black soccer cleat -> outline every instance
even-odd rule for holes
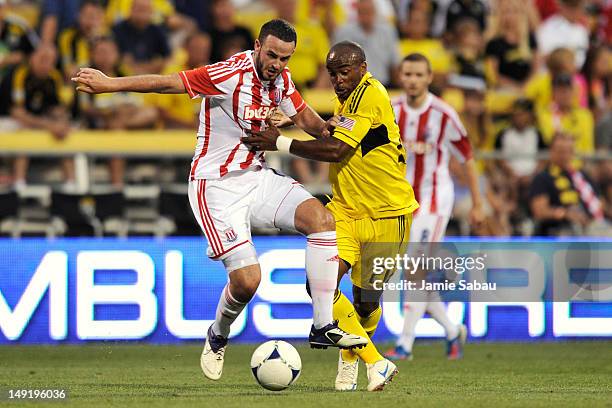
[[[338,327],[338,322],[335,321],[317,330],[313,325],[310,332],[309,341],[311,348],[323,349],[327,349],[327,347],[337,347],[341,349],[348,349],[361,348],[366,346],[369,340],[360,336],[348,333]]]

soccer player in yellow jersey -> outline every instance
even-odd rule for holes
[[[387,91],[368,71],[363,49],[356,43],[344,41],[334,45],[327,56],[326,64],[338,101],[334,117],[327,123],[335,127],[331,137],[317,137],[310,141],[299,141],[282,136],[275,126],[243,138],[244,142],[259,150],[280,150],[309,159],[330,162],[330,181],[332,185],[333,198],[327,206],[335,217],[340,262],[339,279],[351,269],[354,302],[350,301],[338,290],[334,300],[334,317],[345,331],[371,338],[381,317],[380,298],[382,291],[376,289],[375,281],[380,283],[389,279],[394,270],[381,274],[372,274],[373,257],[394,257],[405,252],[408,242],[412,214],[418,207],[411,187],[405,178],[406,166],[406,153],[401,143],[399,131]],[[368,391],[380,391],[397,373],[396,366],[381,355],[371,341],[361,350],[341,350],[336,385],[337,390],[356,390],[359,357],[367,364]]]

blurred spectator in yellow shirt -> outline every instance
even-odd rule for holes
[[[8,8],[5,0],[0,0],[0,80],[7,71],[14,65],[22,63],[33,50],[38,42],[38,38],[34,32],[25,23],[14,17],[7,15]]]
[[[307,87],[324,88],[330,88],[331,84],[329,78],[325,65],[326,57],[330,47],[328,38],[324,30],[314,22],[309,20],[297,20],[297,0],[279,0],[275,1],[278,17],[286,20],[294,26],[297,34],[298,44],[290,60],[288,65],[291,71],[292,78],[297,87],[302,89]]]
[[[163,95],[156,95],[156,105],[158,109],[165,128],[178,128],[193,129],[197,124],[202,100],[200,98],[192,99],[183,94],[167,94]],[[183,47],[187,56],[186,62],[181,65],[171,66],[165,69],[165,74],[175,73],[180,71],[193,69],[210,63],[211,47],[211,40],[208,34],[198,32],[188,37],[184,42]]]
[[[452,56],[445,48],[441,40],[429,37],[429,29],[431,25],[431,13],[422,9],[412,9],[408,15],[407,19],[400,27],[401,32],[407,37],[400,41],[400,49],[401,55],[407,55],[411,53],[419,53],[426,56],[431,63],[432,70],[434,74],[433,86],[440,89],[450,69],[451,60]]]
[[[338,27],[346,22],[346,14],[345,10],[349,7],[343,7],[340,0],[299,0],[297,8],[297,20],[306,20],[311,21],[321,26],[326,32],[328,37],[331,38]]]
[[[61,73],[55,69],[57,54],[55,47],[49,44],[41,44],[31,55],[28,62],[15,67],[13,71],[5,77],[0,86],[0,115],[9,115],[22,128],[42,129],[50,132],[55,139],[62,140],[67,136],[70,130],[70,124],[67,110],[61,99],[61,90],[63,86],[63,81]],[[17,189],[25,185],[27,172],[29,165],[29,158],[21,156],[14,161],[14,182]],[[62,166],[66,183],[74,183],[74,166],[71,158],[62,159]]]
[[[567,74],[560,74],[552,79],[552,103],[547,107],[537,109],[538,124],[543,136],[544,142],[550,144],[555,133],[562,133],[570,135],[574,139],[576,152],[584,154],[590,154],[594,152],[594,126],[592,113],[589,110],[575,106],[573,102],[574,88],[574,84],[572,76]]]
[[[58,39],[60,60],[65,79],[72,78],[79,68],[87,65],[90,60],[89,50],[90,44],[95,37],[105,34],[107,30],[104,19],[104,9],[98,1],[92,0],[86,0],[81,3],[77,22],[77,26],[68,28],[61,32]]]
[[[136,93],[109,93],[92,95],[76,91],[73,111],[76,116],[83,119],[87,127],[91,129],[120,130],[152,128],[157,122],[157,110],[149,103],[149,96]],[[93,68],[98,69],[108,76],[115,77],[124,76],[119,66],[120,61],[118,47],[111,37],[100,37],[93,42],[91,52],[91,64]],[[110,173],[111,183],[116,187],[122,187],[124,180],[125,159],[113,156],[110,160]]]
[[[574,60],[574,54],[572,50],[565,48],[559,48],[550,53],[546,59],[546,63],[547,71],[536,75],[525,85],[524,93],[526,97],[534,101],[535,107],[541,109],[550,105],[552,98],[552,78],[562,74],[568,74],[573,77],[574,85],[574,93],[571,99],[576,106],[587,107],[588,105],[587,89],[586,82],[583,76],[577,72]]]

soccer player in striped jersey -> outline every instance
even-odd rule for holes
[[[389,269],[380,274],[373,270],[373,261],[377,258],[394,258],[407,250],[412,213],[418,208],[411,186],[405,178],[406,168],[406,152],[401,142],[388,93],[382,84],[368,72],[364,51],[357,43],[345,41],[334,45],[328,54],[326,64],[337,98],[334,121],[335,127],[332,136],[309,141],[294,140],[281,136],[275,126],[242,139],[259,149],[284,151],[308,159],[329,162],[333,197],[328,206],[335,218],[340,261],[339,280],[349,271],[353,287],[353,303],[339,290],[334,299],[334,316],[344,330],[370,339],[376,329],[382,313],[380,302],[382,284],[387,281],[396,270]],[[368,391],[381,391],[398,372],[396,365],[383,357],[370,340],[365,348],[356,351],[341,350],[335,384],[336,390],[351,391],[357,388],[358,362],[361,358],[367,366]]]
[[[453,208],[454,194],[453,182],[449,172],[449,160],[451,154],[464,165],[473,204],[470,216],[472,224],[480,224],[483,220],[482,200],[478,185],[476,169],[469,140],[466,131],[454,109],[442,100],[428,91],[433,77],[430,63],[426,57],[416,52],[403,58],[400,68],[400,79],[404,94],[392,101],[402,140],[408,152],[407,169],[406,177],[413,187],[416,198],[421,206],[414,215],[410,235],[411,249],[412,253],[429,252],[430,243],[442,241]],[[463,345],[466,335],[465,326],[453,324],[449,319],[437,290],[421,294],[410,293],[412,300],[408,299],[404,306],[404,326],[396,347],[384,355],[391,359],[411,359],[416,325],[426,311],[439,323],[444,327],[447,339],[447,354],[449,359],[461,358]]]
[[[317,135],[329,135],[326,122],[305,103],[296,89],[286,66],[297,45],[297,36],[293,27],[284,20],[274,19],[263,25],[253,50],[239,53],[222,62],[169,75],[143,75],[111,79],[99,71],[88,68],[81,69],[73,80],[81,92],[96,93],[130,91],[135,92],[188,93],[191,98],[203,97],[196,148],[189,177],[189,198],[193,212],[209,242],[208,257],[222,261],[229,275],[229,282],[220,297],[215,320],[209,329],[201,358],[201,367],[206,377],[215,380],[221,377],[225,352],[231,325],[255,293],[260,281],[261,273],[255,249],[251,239],[251,226],[287,229],[307,235],[306,260],[306,275],[311,284],[313,307],[313,323],[308,340],[313,347],[333,346],[343,348],[363,347],[368,343],[366,338],[343,332],[333,320],[332,307],[339,263],[334,217],[294,179],[279,174],[266,165],[263,151],[246,146],[241,140],[246,131],[259,131],[270,111],[278,107],[300,127],[309,133]]]

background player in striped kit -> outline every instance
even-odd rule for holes
[[[296,181],[267,167],[263,152],[246,146],[239,138],[247,131],[259,131],[270,111],[278,107],[299,126],[311,134],[329,136],[326,123],[305,103],[296,89],[286,66],[297,45],[297,36],[293,27],[284,20],[274,19],[263,25],[253,50],[237,53],[226,61],[170,75],[147,75],[111,78],[94,69],[82,68],[73,80],[78,84],[77,90],[94,93],[126,91],[168,93],[188,93],[192,98],[203,96],[196,150],[190,171],[189,196],[193,212],[208,240],[208,257],[222,261],[229,275],[229,282],[220,297],[215,321],[209,329],[200,362],[205,377],[216,380],[221,377],[225,352],[231,325],[255,293],[260,282],[261,272],[254,246],[251,240],[251,225],[299,231],[308,237],[306,252],[306,274],[310,283],[313,306],[313,324],[309,338],[310,345],[325,348],[329,346],[349,348],[367,345],[367,339],[341,331],[332,317],[332,306],[339,262],[334,217]]]
[[[465,129],[453,108],[427,90],[433,78],[430,62],[421,54],[413,53],[403,59],[400,69],[400,79],[404,94],[392,102],[403,143],[408,153],[406,177],[413,187],[416,198],[420,206],[414,216],[410,234],[410,246],[409,253],[429,253],[429,243],[442,241],[453,206],[454,197],[453,184],[449,171],[449,160],[451,154],[462,163],[467,176],[473,204],[470,216],[472,224],[480,224],[483,220],[483,206],[477,179],[477,172],[470,144]],[[447,353],[450,359],[460,358],[462,354],[462,345],[465,340],[465,327],[455,325],[449,320],[444,306],[437,291],[428,291],[424,293],[410,292],[409,297],[404,305],[404,326],[396,347],[384,355],[391,359],[411,359],[416,325],[426,311],[445,329],[448,344]]]

